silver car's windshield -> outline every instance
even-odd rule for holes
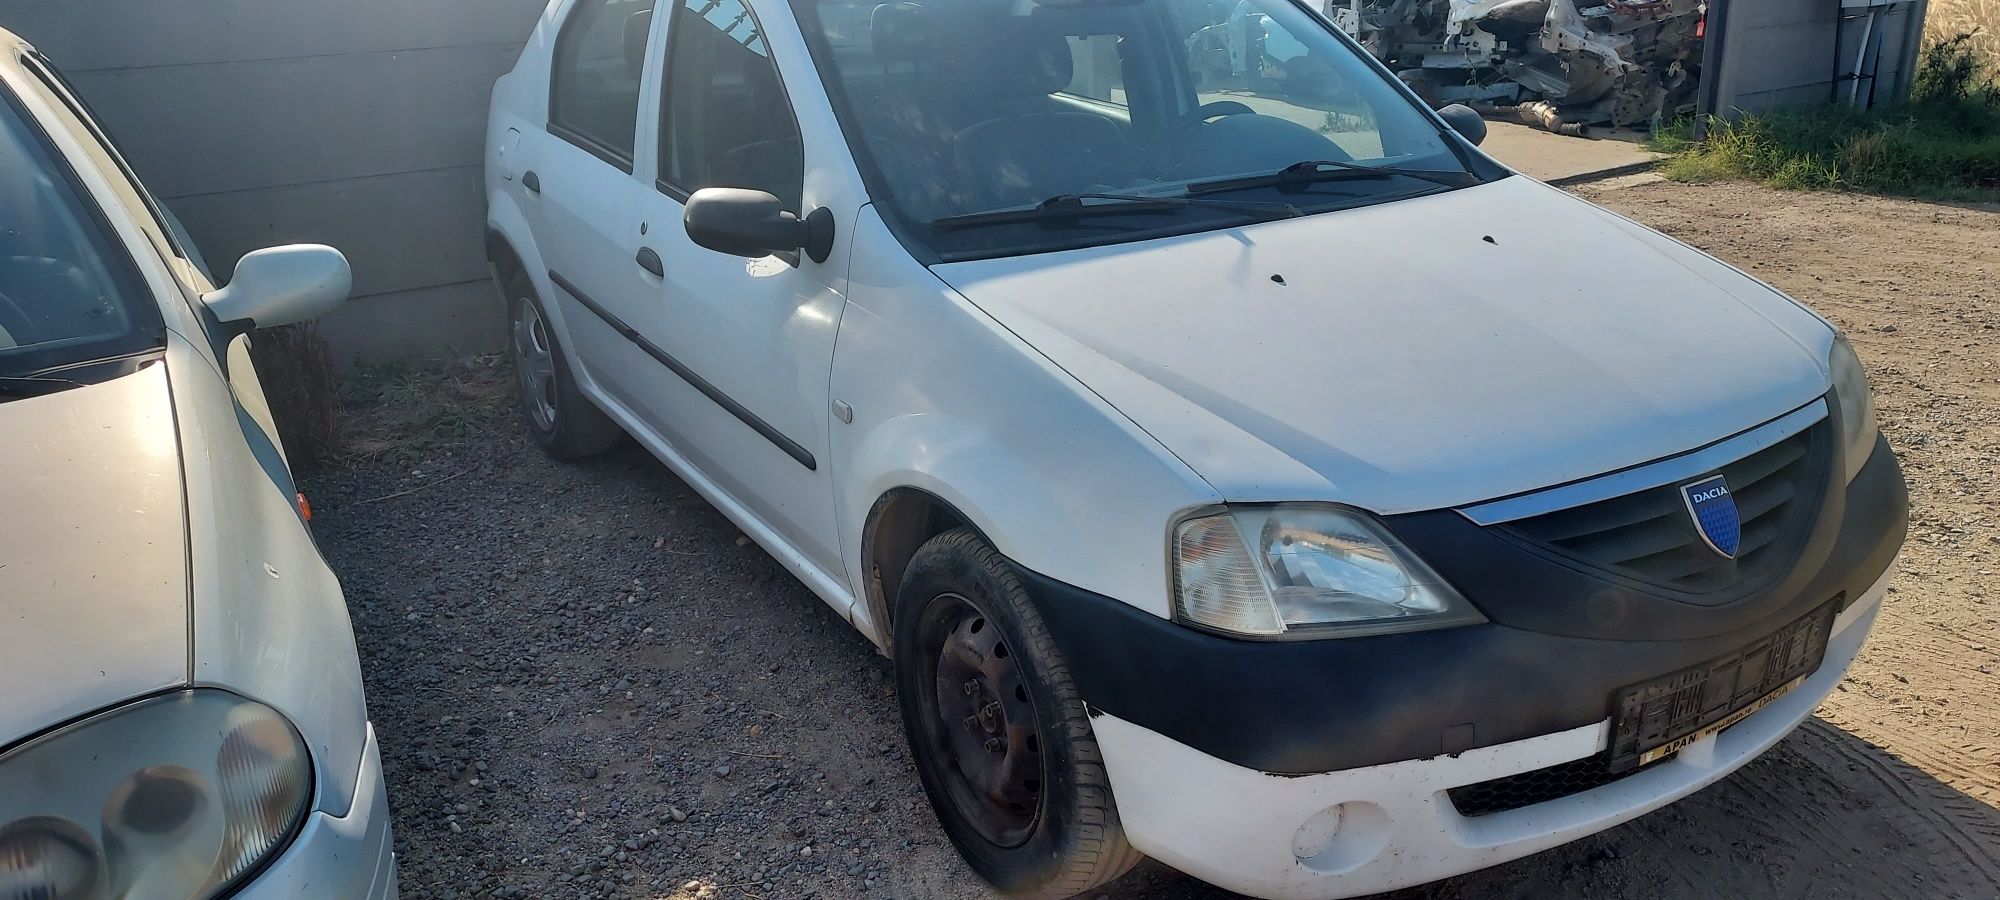
[[[1317,18],[1289,0],[1091,0],[1082,3],[1023,0],[793,0],[847,131],[871,176],[871,188],[914,235],[945,256],[990,254],[1243,223],[1256,203],[1288,205],[1307,212],[1450,188],[1450,182],[1387,174],[1260,183],[1254,178],[1315,160],[1467,176],[1466,161],[1439,128],[1370,62]],[[1207,197],[1241,204],[1127,204],[1124,210],[1029,218],[968,215],[1031,207],[1062,196],[1050,212],[1074,211],[1076,194],[1186,198],[1191,186]]]
[[[69,165],[26,117],[15,98],[0,89],[0,376],[20,376],[139,352],[160,346],[162,328],[159,313],[122,246],[116,241],[102,215],[79,186]]]

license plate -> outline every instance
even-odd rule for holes
[[[1751,716],[1802,684],[1822,664],[1836,609],[1831,603],[1737,652],[1621,691],[1618,697],[1611,757],[1611,771],[1624,772],[1662,760]]]

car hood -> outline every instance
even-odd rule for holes
[[[156,363],[125,377],[55,394],[0,403],[0,685],[0,746],[55,724],[135,696],[185,683],[189,666],[188,582],[180,457],[164,364]]]
[[[1689,248],[1545,185],[1517,176],[1471,188],[1374,206],[1165,240],[936,266],[939,277],[1135,421],[1232,501],[1334,500],[1388,514],[1451,507],[1573,481],[1703,446],[1810,402],[1829,388],[1825,361],[1834,333],[1822,319],[1752,279]]]

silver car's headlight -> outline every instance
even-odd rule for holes
[[[1842,440],[1846,463],[1846,482],[1851,483],[1870,458],[1877,442],[1878,428],[1871,392],[1863,367],[1844,334],[1835,340],[1830,356],[1830,367],[1833,392],[1840,408]]]
[[[1464,598],[1366,513],[1340,507],[1316,505],[1240,507],[1184,520],[1174,528],[1172,553],[1176,615],[1186,623],[1238,636],[1264,638],[1340,637],[1475,624],[1486,620]]]
[[[212,897],[226,890],[285,844],[304,820],[314,784],[307,749],[297,730],[276,710],[222,691],[199,688],[139,701],[59,729],[0,756],[0,900],[181,900]]]

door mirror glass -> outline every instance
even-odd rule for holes
[[[832,247],[833,219],[831,212],[822,208],[803,219],[784,209],[784,202],[769,192],[736,188],[705,188],[692,194],[685,205],[684,224],[689,237],[699,246],[726,254],[755,258],[804,250],[817,262],[823,262]]]
[[[1483,118],[1474,110],[1463,104],[1452,104],[1437,110],[1438,114],[1451,127],[1475,146],[1482,144],[1487,135],[1487,125]]]
[[[337,307],[351,293],[352,277],[348,262],[338,250],[320,245],[294,245],[257,250],[240,260],[228,285],[201,298],[204,305],[226,328],[243,334],[254,329],[298,323],[318,317]]]

